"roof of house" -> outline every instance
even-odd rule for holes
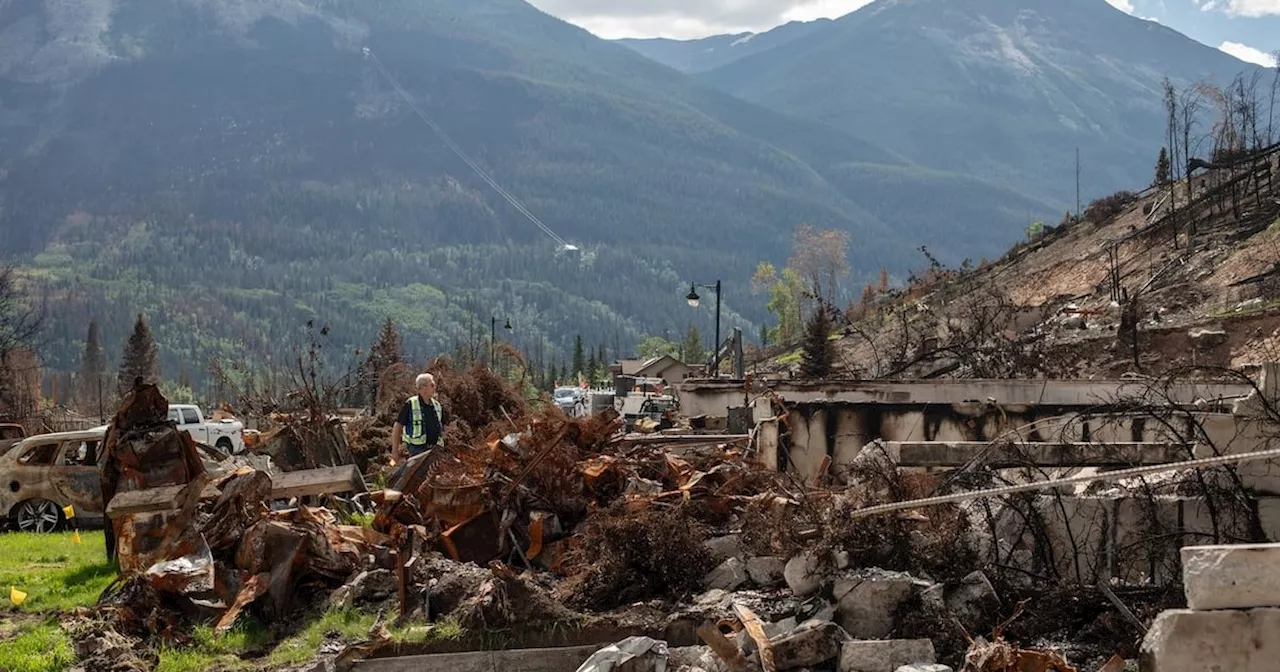
[[[628,359],[624,360],[618,360],[616,365],[619,369],[620,375],[634,375],[643,368],[646,363],[644,360],[632,359]]]
[[[637,373],[662,371],[667,369],[674,365],[686,366],[685,364],[673,356],[669,355],[663,355],[658,357],[652,358],[643,363]]]

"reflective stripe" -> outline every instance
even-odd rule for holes
[[[425,434],[424,420],[421,402],[417,394],[407,400],[410,404],[411,416],[409,425],[405,427],[402,438],[404,443],[414,446],[424,446],[428,443]],[[442,410],[439,401],[433,397],[432,406],[438,421],[442,421]],[[435,445],[444,446],[443,434],[443,423],[441,422],[441,431]]]

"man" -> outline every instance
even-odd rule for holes
[[[443,446],[443,433],[447,418],[439,401],[435,398],[436,388],[434,377],[427,372],[416,376],[415,383],[418,394],[406,400],[401,408],[391,434],[393,460],[398,463],[423,453],[435,446]]]

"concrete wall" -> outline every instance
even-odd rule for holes
[[[775,469],[812,477],[827,456],[831,457],[831,472],[839,481],[840,466],[849,464],[866,445],[877,439],[895,442],[940,442],[939,450],[947,449],[941,442],[988,442],[1002,440],[1018,443],[1053,442],[1112,444],[1139,443],[1195,443],[1195,457],[1247,452],[1280,446],[1280,428],[1252,418],[1223,413],[1172,413],[1162,419],[1144,414],[1091,413],[1094,409],[1072,409],[1064,407],[996,407],[979,404],[958,404],[920,408],[907,405],[830,403],[793,404],[782,428],[765,421],[771,432],[759,435],[758,459]],[[1265,495],[1280,496],[1280,465],[1274,461],[1255,461],[1236,467],[1245,487]]]
[[[1204,500],[1192,497],[1086,496],[1063,496],[1041,495],[1032,501],[1043,530],[1032,530],[1024,514],[991,502],[991,518],[977,502],[969,503],[970,519],[983,541],[978,550],[993,562],[1023,570],[1037,576],[1053,577],[1092,584],[1111,577],[1129,585],[1167,585],[1179,578],[1179,550],[1182,546],[1240,542],[1250,538],[1249,521],[1244,511],[1219,505],[1213,512]],[[1256,503],[1264,534],[1268,540],[1280,539],[1280,498],[1260,498]]]
[[[1134,380],[985,380],[981,379],[934,381],[832,381],[817,383],[797,381],[769,381],[763,385],[757,381],[749,391],[745,381],[690,379],[678,385],[683,412],[687,415],[726,416],[728,408],[750,405],[768,389],[788,403],[839,402],[856,404],[925,405],[950,405],[968,402],[991,402],[1009,408],[1021,406],[1048,406],[1090,408],[1109,403],[1118,398],[1142,396],[1149,388],[1148,382]],[[1210,401],[1242,398],[1253,389],[1249,385],[1209,383],[1185,383],[1162,388],[1161,392],[1177,403],[1189,405],[1201,399]]]

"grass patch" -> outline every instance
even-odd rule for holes
[[[776,360],[777,364],[786,365],[793,364],[798,362],[802,359],[803,353],[803,349],[798,349],[780,356]]]
[[[71,532],[54,534],[10,533],[0,534],[0,600],[7,605],[10,586],[27,593],[26,601],[17,609],[29,613],[46,613],[67,611],[76,607],[92,606],[118,573],[117,565],[106,562],[104,535],[100,530],[80,533],[82,543],[75,544]]]
[[[60,672],[70,667],[76,661],[70,641],[56,621],[48,620],[21,628],[15,637],[0,641],[0,669],[9,672]]]
[[[246,618],[241,620],[229,631],[220,636],[215,635],[211,625],[198,626],[193,633],[193,645],[182,649],[165,647],[158,651],[159,661],[156,672],[197,672],[205,670],[225,670],[229,672],[255,667],[243,659],[243,654],[255,651],[264,651],[270,646],[272,638],[268,629],[258,621]]]
[[[0,603],[7,606],[0,609],[0,672],[52,672],[67,669],[75,662],[71,641],[51,614],[93,605],[118,573],[117,565],[105,561],[103,532],[81,532],[82,544],[73,543],[71,534],[0,533]],[[193,644],[182,648],[164,647],[159,650],[158,672],[246,671],[297,666],[313,660],[325,643],[346,644],[365,640],[377,621],[377,615],[353,610],[334,610],[317,617],[296,634],[276,643],[268,627],[254,618],[244,617],[226,634],[215,635],[211,625],[198,626],[192,634]],[[456,623],[446,622],[389,629],[394,640],[409,643],[461,638],[463,631]],[[29,594],[21,607],[13,607],[8,601],[10,585]]]
[[[325,643],[335,641],[347,643],[365,640],[378,619],[377,615],[353,610],[334,610],[326,613],[319,619],[311,623],[300,632],[280,643],[267,658],[268,666],[274,668],[300,665],[312,659]],[[455,622],[446,620],[432,625],[411,625],[403,627],[387,627],[393,640],[405,643],[420,643],[431,640],[457,639],[462,636],[464,630]]]

